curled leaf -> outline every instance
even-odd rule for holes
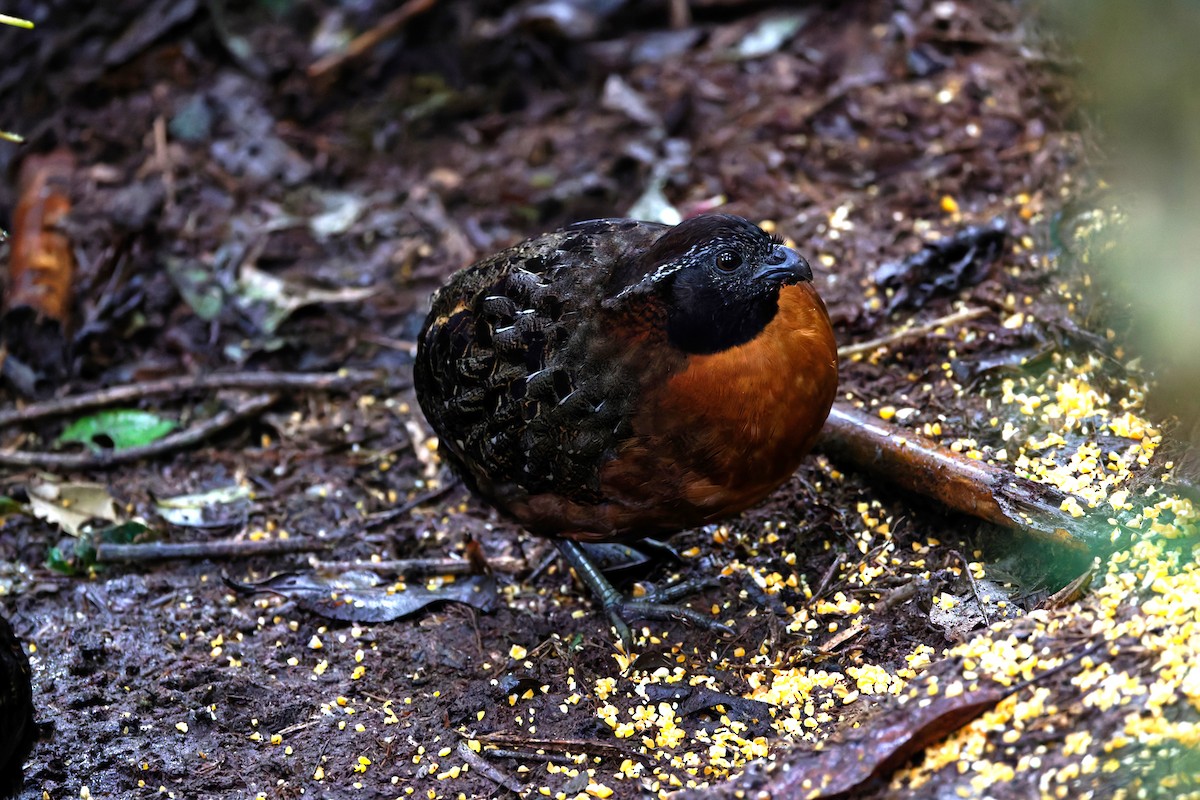
[[[240,583],[225,577],[225,584],[242,594],[271,593],[292,601],[302,608],[330,619],[369,623],[391,621],[416,613],[435,603],[461,602],[485,612],[494,609],[497,594],[494,577],[487,575],[472,575],[432,589],[422,586],[384,585],[373,572],[347,572],[332,578],[324,578],[311,574],[283,573],[258,583]]]
[[[770,17],[764,20],[746,35],[738,44],[735,51],[736,57],[740,59],[753,59],[772,54],[782,48],[808,21],[810,14],[808,10],[803,10]]]
[[[156,499],[156,510],[161,517],[173,525],[184,527],[219,527],[230,524],[230,517],[242,518],[252,492],[248,486],[239,484],[230,484],[206,492]]]
[[[71,536],[78,536],[85,523],[95,519],[116,522],[118,518],[115,502],[104,485],[93,483],[63,483],[49,481],[28,487],[31,508],[36,516],[59,527]]]

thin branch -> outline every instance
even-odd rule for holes
[[[949,554],[957,559],[962,565],[963,570],[969,584],[981,616],[985,627],[990,626],[991,622],[985,606],[985,602],[980,593],[977,582],[972,572],[970,562],[958,550],[952,549]]]
[[[807,602],[810,607],[814,605],[827,589],[837,572],[846,561],[846,557],[844,553],[839,553],[827,569],[820,580],[812,594],[811,599]]]
[[[681,779],[689,778],[667,762],[657,761],[652,757],[621,745],[590,739],[562,738],[543,739],[520,734],[499,731],[480,735],[473,737],[483,743],[538,752],[582,754],[611,758],[626,758],[644,763],[648,766],[658,767]]]
[[[310,78],[318,79],[330,72],[341,68],[347,61],[355,59],[370,50],[402,28],[410,19],[429,10],[436,4],[436,0],[410,0],[402,6],[384,16],[375,27],[354,38],[345,49],[323,57],[309,66],[307,71]]]
[[[265,555],[275,555],[328,550],[335,546],[335,541],[303,537],[298,538],[259,540],[225,540],[175,543],[159,542],[128,544],[102,543],[97,548],[96,561],[105,563],[124,562],[143,562],[179,559],[195,560],[204,559],[234,559]]]
[[[885,336],[859,343],[850,344],[838,348],[838,355],[841,360],[855,356],[868,354],[879,348],[922,336],[932,332],[941,327],[949,327],[981,317],[989,313],[990,309],[984,308],[968,308],[950,314],[923,324],[891,333]]]
[[[550,763],[572,765],[576,763],[573,757],[563,754],[541,752],[531,749],[527,750],[504,748],[490,748],[485,751],[490,759],[501,759],[530,760],[542,763]],[[756,668],[762,670],[761,666]]]
[[[332,573],[366,570],[400,576],[427,575],[464,575],[477,573],[478,569],[468,560],[452,558],[415,558],[372,561],[312,561],[310,565],[313,569],[323,572]],[[528,565],[523,559],[501,557],[488,559],[487,565],[494,572],[508,574],[516,574],[526,569]]]
[[[461,479],[453,478],[441,487],[419,495],[406,502],[400,506],[368,517],[363,524],[363,530],[373,530],[408,514],[418,507],[442,498],[461,485]]]
[[[653,761],[653,758],[639,754],[631,748],[619,744],[591,739],[569,738],[542,738],[503,731],[479,734],[475,738],[484,743],[533,750],[540,750],[578,754],[598,755],[604,757],[617,757]]]
[[[346,370],[333,373],[285,373],[266,371],[224,373],[163,379],[114,387],[27,405],[23,408],[0,412],[0,428],[44,418],[67,415],[91,409],[138,401],[151,396],[188,394],[192,392],[225,389],[237,389],[259,391],[303,390],[308,391],[343,391],[367,383],[381,381],[381,375],[375,372]]]
[[[514,777],[503,772],[488,762],[482,755],[475,753],[464,741],[459,743],[457,750],[458,756],[471,767],[473,773],[479,774],[515,794],[520,795],[528,791],[528,787],[523,784]]]
[[[171,158],[167,137],[167,124],[164,116],[160,115],[155,118],[153,123],[154,159],[157,167],[161,174],[165,193],[165,207],[168,211],[174,208],[176,200],[176,186],[174,176],[174,165]]]
[[[84,469],[103,468],[157,456],[194,445],[209,438],[244,419],[256,416],[278,400],[278,394],[256,395],[230,409],[222,411],[211,418],[186,430],[165,437],[148,445],[117,451],[98,453],[57,453],[26,451],[0,451],[0,464],[24,467],[36,467],[50,469]]]

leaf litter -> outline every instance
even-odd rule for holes
[[[1080,574],[1079,564],[900,494],[821,456],[759,510],[676,538],[683,562],[657,566],[654,579],[724,573],[696,602],[740,630],[731,643],[675,626],[643,626],[637,655],[614,652],[597,614],[545,550],[463,494],[431,495],[445,480],[405,388],[330,403],[303,395],[193,451],[66,478],[103,484],[129,514],[150,517],[157,497],[198,494],[247,474],[257,496],[236,536],[269,542],[328,537],[361,563],[457,554],[467,533],[510,564],[527,564],[520,581],[499,581],[497,610],[486,615],[452,602],[391,625],[326,619],[278,596],[232,593],[210,562],[116,568],[4,601],[33,654],[45,717],[66,720],[57,709],[105,707],[140,724],[107,727],[73,719],[29,762],[30,783],[55,795],[139,793],[483,796],[509,775],[552,796],[642,797],[693,784],[719,792],[757,758],[785,762],[799,748],[844,740],[870,709],[917,688],[946,713],[927,725],[913,719],[899,737],[924,751],[903,765],[881,744],[865,757],[871,780],[853,784],[858,796],[1014,795],[1032,784],[1071,794],[1170,791],[1187,782],[1194,720],[1193,510],[1162,487],[1180,463],[1163,457],[1161,421],[1146,409],[1145,376],[1116,354],[1124,330],[1089,329],[1090,269],[1053,262],[1049,231],[1063,198],[1089,197],[1092,179],[1065,74],[1049,67],[1021,9],[1006,4],[854,3],[818,11],[759,56],[731,61],[728,53],[771,16],[692,3],[693,25],[675,33],[650,16],[573,15],[557,28],[527,10],[461,17],[437,6],[354,64],[332,97],[302,82],[319,28],[230,6],[219,25],[244,53],[233,60],[206,44],[204,11],[115,6],[80,20],[68,52],[111,53],[106,59],[51,58],[53,39],[4,38],[13,59],[0,76],[0,116],[23,131],[93,131],[70,142],[85,171],[72,214],[88,336],[74,357],[71,388],[252,364],[278,369],[407,368],[427,294],[454,268],[524,235],[579,218],[619,213],[655,186],[659,209],[724,209],[766,222],[803,249],[844,341],[876,338],[892,296],[872,280],[875,264],[903,261],[903,241],[949,241],[965,227],[1004,218],[1010,237],[989,269],[951,257],[935,267],[962,276],[926,293],[940,272],[915,277],[917,324],[970,306],[992,313],[845,362],[842,390],[867,413],[892,417],[968,457],[991,461],[1078,494],[1080,516],[1119,545],[1087,594],[1051,610],[1036,599]],[[388,287],[346,303],[305,305],[273,319],[269,305],[245,316],[231,305],[241,266],[302,286]],[[928,622],[936,597],[973,598],[964,568],[986,587],[992,563],[1003,563],[1016,620],[964,615],[957,645]],[[45,526],[10,512],[0,533],[2,556],[37,571],[50,543]],[[663,119],[661,132],[597,101],[610,73]],[[251,555],[236,568],[245,586],[305,568],[304,555]],[[994,360],[1013,346],[1042,353],[963,387],[961,365]],[[125,214],[106,187],[169,184],[144,214]],[[172,258],[211,271],[217,292],[190,292],[160,268]],[[332,209],[291,195],[309,179],[367,199]],[[165,118],[200,94],[207,109],[176,137]],[[432,496],[382,530],[365,530],[364,517]],[[228,71],[246,53],[275,72],[271,83]],[[24,503],[35,477],[5,474],[0,491]],[[92,99],[47,111],[39,99],[74,87]],[[43,436],[37,426],[4,430],[4,448]],[[1084,633],[1108,647],[1051,674],[1079,652]],[[459,752],[460,742],[497,770],[490,777]],[[1022,688],[976,696],[972,681]],[[513,697],[500,684],[508,672],[526,677]],[[21,383],[6,378],[2,399],[16,405]],[[12,208],[12,187],[0,185],[0,207]],[[39,69],[58,69],[48,95]],[[1068,337],[1056,323],[1078,316]]]

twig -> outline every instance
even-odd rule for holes
[[[809,601],[808,605],[812,605],[816,603],[828,587],[836,573],[845,562],[846,558],[845,553],[839,553],[821,578]]]
[[[624,746],[594,740],[563,738],[545,739],[498,731],[473,737],[486,744],[493,744],[526,750],[580,754],[613,758],[626,758],[643,763],[652,768],[657,767],[665,770],[684,781],[691,776],[682,773],[667,762],[660,761]]]
[[[871,606],[873,614],[880,615],[897,606],[902,605],[917,596],[922,589],[928,585],[928,580],[915,576],[905,580],[898,586],[877,599]]]
[[[863,342],[846,345],[838,348],[838,355],[840,359],[871,353],[879,348],[924,335],[942,327],[948,327],[979,318],[989,313],[990,309],[984,308],[967,308],[920,325],[894,332],[885,336]]]
[[[400,576],[423,575],[459,575],[474,574],[479,571],[467,560],[451,558],[418,558],[371,561],[312,561],[310,565],[314,570],[337,573],[351,571],[366,570]],[[523,559],[505,558],[488,559],[487,563],[492,571],[507,574],[516,574],[526,569],[527,564]]]
[[[153,122],[154,152],[154,157],[157,167],[161,173],[166,197],[165,208],[169,210],[174,208],[176,197],[174,174],[174,166],[171,160],[167,137],[167,128],[164,116],[158,115]]]
[[[417,346],[415,341],[393,338],[368,332],[361,335],[360,340],[374,344],[387,349],[403,352],[413,352]]]
[[[225,540],[175,543],[157,542],[130,544],[102,543],[97,548],[96,561],[101,562],[143,562],[176,559],[200,559],[241,558],[254,556],[309,552],[332,549],[336,543],[331,540],[319,540],[307,537],[297,538],[261,540]]]
[[[354,38],[344,50],[329,54],[310,65],[307,71],[308,76],[313,79],[319,79],[328,73],[342,67],[347,61],[357,58],[373,48],[400,29],[412,18],[430,9],[436,4],[436,0],[410,0],[404,5],[384,16],[375,27]]]
[[[472,771],[481,775],[513,793],[520,795],[529,789],[513,777],[504,773],[490,763],[479,754],[470,749],[466,741],[459,743],[457,750],[458,756],[471,767]]]
[[[109,388],[28,405],[20,409],[0,412],[0,428],[47,417],[60,416],[121,403],[133,402],[152,396],[185,394],[190,392],[223,389],[237,389],[263,391],[302,390],[319,391],[342,391],[362,384],[380,380],[381,376],[376,372],[347,370],[333,373],[283,373],[266,371],[225,373],[164,379]]]
[[[244,419],[256,416],[278,400],[277,394],[256,395],[230,409],[222,411],[211,418],[186,430],[165,437],[148,445],[117,451],[98,453],[57,453],[26,451],[0,451],[0,464],[27,467],[37,467],[49,469],[83,469],[102,468],[152,457],[197,444]]]
[[[313,720],[294,724],[276,732],[281,736],[285,736],[312,727],[318,723],[318,720]]]
[[[484,743],[533,750],[541,750],[579,754],[592,754],[610,757],[635,757],[634,749],[617,744],[588,739],[560,738],[543,738],[501,731],[479,734],[475,738]]]
[[[363,530],[373,530],[409,513],[417,507],[442,498],[461,485],[461,479],[454,478],[439,488],[422,494],[415,497],[396,508],[381,512],[368,518],[363,525]]]
[[[520,760],[519,759],[541,761],[549,763],[571,765],[576,763],[574,759],[568,756],[531,750],[500,748],[494,748],[486,751],[490,758],[502,758]]]
[[[1112,547],[1109,526],[1092,526],[1086,517],[1075,518],[1061,508],[1071,496],[1051,486],[1018,476],[1005,469],[954,452],[925,437],[886,423],[843,402],[836,402],[833,407],[816,447],[835,460],[879,475],[906,489],[934,499],[949,508],[1002,526],[1025,530],[1042,538],[1076,551],[1093,550],[1099,552]]]
[[[977,582],[971,571],[970,562],[957,550],[952,549],[948,552],[961,563],[966,577],[977,605],[985,627],[990,626],[991,622],[985,606],[984,600],[980,593]]]

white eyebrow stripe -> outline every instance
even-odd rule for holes
[[[660,265],[654,272],[645,276],[636,283],[629,286],[613,296],[613,300],[619,299],[625,295],[645,286],[652,285],[686,268],[688,259],[698,253],[709,242],[705,241],[692,246],[680,257]]]

